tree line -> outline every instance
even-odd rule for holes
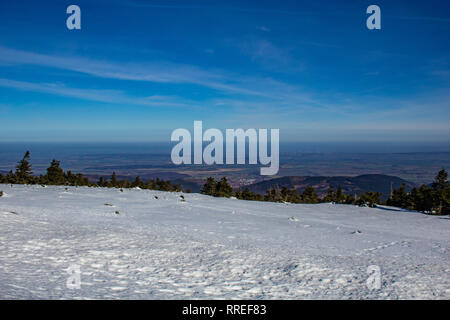
[[[410,192],[406,192],[406,186],[403,184],[399,189],[394,189],[386,203],[388,205],[430,214],[445,215],[450,214],[450,186],[448,182],[448,174],[443,168],[436,176],[431,186],[423,185],[419,187],[414,187]]]
[[[216,181],[212,176],[207,179],[201,190],[202,194],[218,197],[235,197],[242,200],[297,203],[307,203],[311,204],[325,202],[329,202],[373,207],[377,205],[387,205],[422,212],[429,214],[444,215],[450,214],[450,186],[448,180],[448,173],[443,169],[438,173],[430,186],[424,185],[412,188],[408,193],[404,184],[399,188],[392,191],[386,203],[381,200],[381,193],[369,191],[359,195],[353,195],[345,194],[340,186],[335,191],[331,186],[326,195],[322,198],[318,196],[314,188],[310,186],[306,187],[301,193],[293,187],[289,188],[284,186],[280,189],[277,185],[267,190],[265,196],[251,191],[247,188],[240,188],[235,191],[229,183],[225,176]],[[136,188],[176,192],[183,191],[180,186],[169,181],[160,179],[143,181],[137,176],[133,181],[127,180],[118,180],[114,171],[109,179],[102,177],[94,183],[80,173],[65,172],[60,166],[60,161],[53,159],[45,175],[33,176],[30,160],[30,153],[28,150],[22,159],[17,164],[14,170],[5,175],[0,174],[0,183],[80,186],[119,188]],[[188,188],[185,192],[191,192]]]
[[[81,173],[72,173],[70,170],[66,172],[60,167],[60,161],[53,159],[50,165],[47,169],[45,175],[33,176],[32,167],[30,161],[30,152],[26,151],[25,155],[18,163],[13,173],[12,169],[8,174],[4,175],[0,174],[0,183],[17,184],[29,184],[52,185],[80,186],[97,187],[124,188],[133,188],[138,187],[142,189],[148,189],[166,191],[182,191],[181,187],[168,181],[159,179],[153,180],[143,181],[137,176],[134,181],[124,180],[118,180],[114,171],[109,179],[102,177],[96,182],[92,182]]]
[[[208,177],[200,193],[217,197],[236,197],[236,199],[275,202],[300,203],[316,204],[314,203],[327,203],[331,202],[341,204],[350,204],[362,206],[375,207],[377,205],[388,205],[423,212],[428,214],[445,215],[450,214],[450,189],[447,172],[443,169],[438,173],[430,187],[423,185],[419,188],[415,187],[410,192],[406,192],[406,187],[404,184],[398,189],[394,189],[386,202],[381,200],[382,194],[378,192],[368,191],[359,195],[353,195],[345,194],[339,185],[336,191],[330,186],[326,195],[322,198],[317,195],[314,187],[308,186],[301,193],[293,187],[289,188],[284,186],[280,189],[277,185],[267,190],[265,195],[259,194],[251,191],[247,188],[241,188],[236,191],[230,186],[226,177],[216,181],[213,177]]]
[[[267,190],[265,195],[253,192],[246,188],[241,188],[236,191],[230,186],[226,177],[223,177],[217,181],[212,177],[208,177],[200,193],[217,197],[236,197],[237,199],[246,200],[295,203],[305,203],[312,204],[326,202],[331,202],[345,204],[349,204],[366,205],[372,207],[381,203],[381,193],[375,192],[366,192],[358,197],[344,194],[340,185],[335,192],[331,186],[326,194],[322,199],[318,196],[314,187],[308,186],[300,193],[297,189],[284,186],[280,189],[278,185]]]

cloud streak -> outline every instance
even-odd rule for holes
[[[294,105],[307,103],[319,108],[322,104],[310,94],[296,86],[267,77],[254,77],[231,73],[220,70],[205,70],[196,66],[181,64],[176,64],[164,61],[143,64],[111,62],[86,58],[57,56],[18,50],[0,46],[0,65],[34,65],[83,73],[95,77],[119,80],[148,82],[179,85],[184,84],[196,85],[206,88],[241,97],[246,97],[243,101],[250,97],[257,100],[272,101],[275,105],[289,103]],[[269,52],[273,53],[269,45]],[[262,51],[267,52],[267,47]]]
[[[113,63],[91,59],[55,56],[0,47],[0,64],[28,64],[56,68],[78,72],[98,77],[121,80],[141,81],[161,83],[188,84],[194,84],[212,89],[240,94],[262,96],[268,96],[263,90],[254,90],[242,85],[242,83],[235,81],[240,77],[229,76],[218,71],[214,72],[204,70],[195,66],[180,64],[176,64],[162,61],[155,63],[138,64],[132,63]]]
[[[138,105],[156,107],[185,107],[187,104],[174,101],[173,97],[152,96],[143,98],[141,97],[131,97],[126,95],[122,92],[117,90],[98,90],[73,88],[58,84],[48,83],[39,84],[30,82],[18,81],[4,78],[0,78],[0,87],[4,87],[24,91],[50,94],[80,99],[114,104],[133,105]]]

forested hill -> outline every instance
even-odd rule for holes
[[[393,189],[399,188],[404,183],[406,186],[406,190],[410,190],[414,184],[395,176],[376,174],[369,174],[352,177],[348,176],[287,176],[259,182],[248,186],[249,190],[256,193],[264,194],[269,189],[274,188],[277,184],[279,188],[285,187],[290,188],[295,187],[300,193],[307,187],[314,187],[318,195],[322,195],[326,194],[330,186],[336,190],[340,185],[344,193],[349,194],[360,194],[369,191],[379,192],[383,195],[383,199],[388,198],[392,188]]]

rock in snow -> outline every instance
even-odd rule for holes
[[[449,266],[450,220],[446,217],[430,216],[388,207],[366,208],[344,205],[319,204],[315,205],[270,203],[211,197],[197,194],[184,194],[185,202],[179,201],[181,193],[170,193],[147,190],[74,187],[49,187],[0,185],[9,196],[0,198],[0,299],[114,299],[207,299],[230,298],[253,299],[359,299],[450,298],[450,270]]]

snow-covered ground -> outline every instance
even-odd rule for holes
[[[165,299],[332,299],[396,299],[413,298],[450,299],[450,217],[429,216],[386,207],[374,209],[343,205],[325,204],[311,205],[256,202],[210,197],[197,194],[184,194],[185,201],[180,197],[181,193],[170,193],[146,190],[126,189],[122,192],[118,189],[0,185],[5,194],[0,199],[0,299],[82,299],[86,298]],[[79,266],[81,283],[79,289],[66,286],[70,275],[67,268]],[[377,279],[376,268],[380,268],[381,287],[376,289]]]

